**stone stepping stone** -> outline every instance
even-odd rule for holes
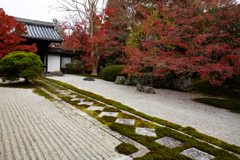
[[[69,92],[61,92],[58,94],[68,95],[71,93]]]
[[[61,92],[65,92],[67,90],[63,90],[57,89],[54,91]]]
[[[95,102],[82,101],[79,103],[77,104],[79,105],[91,105]]]
[[[70,100],[72,101],[82,101],[86,98],[74,98],[72,99]]]
[[[52,89],[57,90],[57,88],[53,86],[47,86]]]
[[[97,110],[101,111],[105,108],[103,107],[95,106],[91,106],[86,109],[88,110]]]
[[[157,137],[155,130],[156,129],[144,128],[136,127],[135,131],[136,133],[137,134],[146,136]]]
[[[101,112],[98,116],[98,117],[109,116],[113,117],[117,117],[118,113],[119,112]]]
[[[165,136],[166,137],[163,137],[159,139],[155,140],[155,142],[156,142],[167,147],[172,148],[178,147],[183,145],[184,143],[173,138]]]
[[[117,123],[130,125],[134,125],[135,121],[135,119],[123,119],[119,118],[114,122]]]
[[[214,156],[207,153],[199,150],[195,148],[191,148],[187,149],[180,153],[181,154],[193,159],[198,160],[210,160],[214,158]]]
[[[67,97],[75,98],[77,95],[67,95]]]

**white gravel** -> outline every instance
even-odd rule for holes
[[[121,143],[121,142],[89,121],[80,116],[72,110],[57,101],[52,102],[39,95],[32,93],[32,89],[0,88],[0,159],[13,160],[18,160],[22,159],[27,160],[38,159],[42,160],[45,159],[64,159],[62,160],[73,159],[100,160],[112,160],[125,157],[115,151],[115,147]]]
[[[48,77],[50,78],[64,82],[70,84],[79,88],[85,90],[98,94],[108,99],[111,99],[119,102],[146,114],[166,120],[184,126],[182,127],[190,126],[207,135],[215,137],[226,142],[240,146],[240,114],[234,113],[224,109],[215,108],[210,106],[194,102],[190,99],[201,97],[203,96],[195,94],[190,94],[162,89],[155,89],[156,94],[147,94],[137,91],[135,87],[115,84],[112,82],[97,79],[94,81],[83,81],[83,77],[71,75],[65,75],[63,76],[58,76]]]

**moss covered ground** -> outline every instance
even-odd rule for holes
[[[151,152],[143,157],[139,158],[140,159],[189,159],[179,153],[188,148],[193,147],[197,148],[215,156],[215,159],[238,159],[236,156],[224,150],[225,149],[236,153],[240,154],[240,147],[233,145],[227,143],[212,137],[203,134],[198,132],[194,128],[188,127],[183,127],[177,124],[172,123],[158,118],[149,116],[143,113],[137,111],[127,106],[115,101],[103,98],[102,96],[86,91],[77,88],[68,84],[59,81],[48,79],[41,79],[43,84],[37,83],[46,89],[50,92],[56,95],[77,108],[91,116],[112,129],[142,144],[148,148]],[[76,94],[80,98],[85,97],[89,101],[94,102],[94,106],[99,106],[104,107],[104,111],[119,112],[118,117],[110,117],[108,116],[98,117],[101,111],[91,111],[85,110],[90,106],[84,105],[76,105],[80,102],[71,101],[70,97],[66,97],[54,91],[48,84],[54,85],[54,87],[58,87],[67,91],[71,90],[71,94]],[[159,144],[155,142],[155,140],[164,136],[168,136],[184,142],[183,146],[172,149],[166,147]],[[151,137],[139,135],[135,134],[135,128],[137,127],[153,128],[156,129],[157,137]],[[128,118],[135,119],[135,123],[134,126],[127,125],[115,123],[116,118]],[[137,117],[138,116],[149,120],[153,122],[148,122],[143,120]],[[219,149],[207,143],[211,143],[224,149]],[[172,129],[175,129],[191,136],[187,136]],[[122,110],[127,111],[131,113],[131,114],[120,112]],[[156,124],[164,125],[167,127],[161,127]],[[201,143],[198,139],[205,141]],[[107,106],[109,105],[114,107]]]

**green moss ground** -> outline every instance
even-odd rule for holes
[[[106,99],[101,96],[79,89],[68,84],[64,83],[54,80],[48,79],[53,82],[61,85],[67,88],[95,99],[104,103],[97,102],[96,104],[102,106],[106,103],[120,109],[111,108],[105,106],[104,111],[119,111],[119,109],[125,110],[134,114],[152,121],[178,130],[186,133],[194,137],[194,139],[173,130],[165,127],[160,127],[153,123],[146,122],[132,115],[120,112],[117,117],[118,118],[128,118],[135,119],[135,125],[131,126],[127,125],[114,123],[116,119],[112,117],[105,116],[101,118],[97,117],[101,111],[88,111],[85,109],[89,106],[79,106],[80,109],[98,120],[102,123],[108,126],[112,129],[142,144],[151,150],[151,152],[140,159],[189,159],[179,153],[187,148],[194,147],[209,153],[217,157],[214,159],[237,159],[235,155],[229,153],[223,150],[214,148],[214,147],[206,143],[200,142],[195,139],[196,138],[206,141],[236,153],[240,153],[240,147],[233,145],[228,144],[215,138],[202,134],[198,132],[194,129],[190,127],[183,127],[179,125],[154,117],[149,116],[143,113],[135,111],[135,110],[118,102],[112,100]],[[160,145],[155,142],[155,140],[164,136],[168,136],[179,140],[185,143],[183,146],[172,149]],[[137,135],[135,132],[135,127],[144,127],[157,129],[156,130],[158,137],[152,137]],[[67,102],[71,104],[76,105],[74,101],[71,101],[69,97],[64,99]],[[89,99],[89,101],[93,101],[95,105],[96,100]],[[52,91],[46,84],[45,87],[49,89],[47,90]]]

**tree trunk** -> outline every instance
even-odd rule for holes
[[[29,84],[30,82],[28,78],[27,77],[23,77],[25,81],[25,83]]]
[[[93,62],[92,67],[92,71],[91,75],[97,76],[98,75],[97,71],[97,67]]]

